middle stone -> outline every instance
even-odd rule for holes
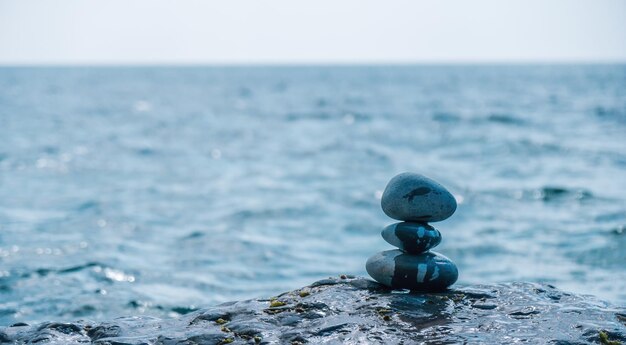
[[[394,246],[409,253],[418,254],[424,252],[437,246],[441,241],[441,235],[439,231],[426,223],[412,222],[401,222],[399,223],[391,224],[383,229],[381,234],[385,241]]]

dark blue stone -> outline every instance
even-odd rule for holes
[[[408,222],[401,222],[399,223],[391,224],[383,229],[381,233],[382,237],[389,243],[394,246],[410,253],[421,253],[433,248],[440,244],[442,238],[439,231],[426,223]]]
[[[455,212],[457,205],[455,198],[446,188],[434,181],[422,175],[413,173],[406,172],[398,175],[391,179],[384,190],[381,200],[381,207],[385,214],[392,218],[403,221],[434,222],[443,220],[449,217]]]
[[[399,289],[408,289],[422,291],[439,291],[444,290],[456,282],[458,275],[458,271],[456,265],[446,257],[438,253],[430,251],[419,254],[409,254],[399,250],[391,250],[378,253],[368,259],[366,265],[366,269],[370,276],[380,283],[389,287]]]

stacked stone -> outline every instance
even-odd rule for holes
[[[389,243],[399,249],[380,252],[369,258],[366,264],[366,269],[370,276],[380,283],[392,288],[407,289],[425,291],[438,291],[446,289],[458,279],[458,271],[456,266],[449,258],[430,250],[438,245],[442,238],[441,233],[427,223],[441,221],[448,218],[455,212],[457,204],[452,194],[438,183],[424,176],[413,173],[402,173],[390,180],[382,196],[381,205],[385,214],[392,218],[403,221],[388,226],[383,229],[381,235]]]

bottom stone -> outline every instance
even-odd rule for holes
[[[430,251],[419,254],[409,254],[400,250],[391,250],[378,253],[369,258],[366,264],[366,269],[370,276],[380,283],[389,287],[425,291],[437,291],[444,290],[456,282],[458,275],[458,271],[456,265],[446,257],[438,253]]]

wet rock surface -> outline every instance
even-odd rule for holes
[[[563,292],[549,285],[525,283],[514,283],[460,287],[440,293],[411,293],[404,291],[392,291],[368,279],[343,276],[321,280],[301,289],[285,293],[271,299],[250,300],[227,303],[187,314],[177,319],[160,319],[145,317],[125,317],[102,323],[80,321],[72,323],[46,323],[35,325],[18,324],[0,328],[0,343],[37,344],[229,344],[304,344],[336,343],[353,344],[365,343],[398,344],[428,343],[432,344],[481,343],[584,344],[593,343],[626,342],[626,310],[595,299]]]

